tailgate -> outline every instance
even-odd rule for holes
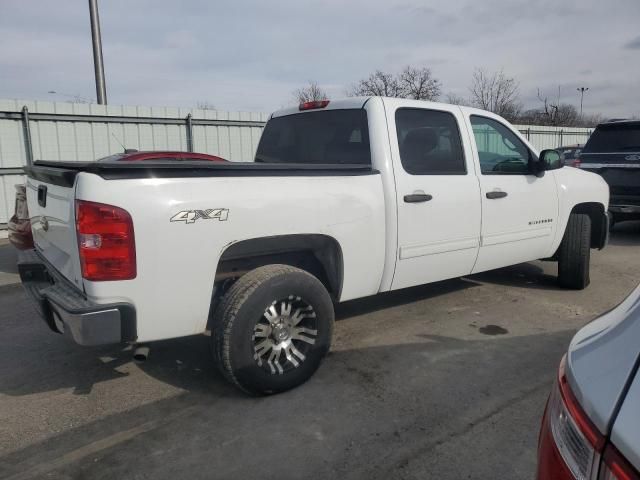
[[[27,202],[32,228],[35,247],[58,272],[75,284],[82,288],[79,258],[76,238],[74,212],[75,205],[74,196],[75,189],[73,183],[59,185],[49,181],[36,179],[29,175],[26,183]]]

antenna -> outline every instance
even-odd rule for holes
[[[126,153],[126,149],[127,150],[123,143],[117,138],[114,132],[110,132],[112,133],[112,135],[117,142],[118,143],[120,144],[122,148],[124,153]]]

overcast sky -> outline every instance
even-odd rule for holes
[[[307,1],[137,0],[101,0],[100,7],[108,99],[110,104],[193,106],[205,100],[224,110],[270,111],[293,102],[292,91],[313,78],[333,97],[341,97],[349,86],[376,69],[398,72],[404,65],[428,66],[443,83],[443,92],[466,96],[473,68],[500,69],[519,80],[521,99],[527,108],[537,106],[536,89],[555,99],[560,85],[562,101],[579,105],[578,85],[589,87],[584,104],[585,113],[602,113],[608,116],[640,115],[640,0],[472,0],[468,1],[354,0]],[[95,94],[87,0],[0,0],[0,98],[67,100],[63,94],[94,98]]]

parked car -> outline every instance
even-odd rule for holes
[[[582,144],[577,144],[573,145],[562,146],[557,148],[561,155],[564,163],[569,166],[578,166],[575,164],[579,164],[579,155],[583,146]]]
[[[153,161],[157,162],[162,161],[172,162],[179,161],[202,161],[225,162],[228,161],[218,156],[200,153],[176,151],[140,151],[133,149],[126,149],[124,153],[120,153],[101,158],[96,161],[101,162],[115,162],[119,161],[126,162]]]
[[[28,250],[34,248],[34,244],[31,229],[31,224],[28,210],[25,185],[15,185],[16,191],[14,215],[10,219],[8,223],[8,238],[11,244],[20,250]]]
[[[215,361],[228,380],[249,393],[262,394],[284,391],[307,380],[330,348],[334,316],[333,303],[543,258],[557,259],[560,285],[582,290],[589,284],[590,248],[604,248],[608,233],[608,187],[601,177],[577,169],[563,168],[557,150],[537,152],[507,121],[489,112],[460,106],[401,99],[372,97],[304,103],[272,114],[262,134],[254,163],[200,162],[38,162],[28,170],[27,194],[36,248],[20,265],[21,278],[38,301],[52,330],[70,333],[78,343],[91,345],[124,341],[139,343],[202,333],[211,328]]]
[[[598,125],[580,153],[578,167],[600,174],[609,185],[611,194],[609,210],[612,214],[612,222],[640,219],[640,120],[615,120]]]
[[[599,479],[604,480],[640,480],[640,368],[640,285],[623,303],[580,330],[572,340],[567,354],[561,363],[557,382],[549,398],[542,423],[539,441],[537,478],[543,480]]]

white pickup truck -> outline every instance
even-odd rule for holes
[[[139,343],[210,332],[214,358],[226,378],[248,393],[263,394],[285,391],[310,378],[330,348],[334,316],[334,303],[539,259],[557,259],[560,285],[581,290],[589,284],[590,248],[604,248],[608,234],[608,187],[600,176],[563,165],[555,149],[538,154],[512,126],[492,113],[463,106],[376,97],[312,102],[274,113],[264,129],[253,164],[197,161],[105,162],[38,162],[27,170],[27,198],[36,248],[22,257],[19,267],[22,279],[53,331],[69,333],[77,343],[87,345],[120,342]]]

